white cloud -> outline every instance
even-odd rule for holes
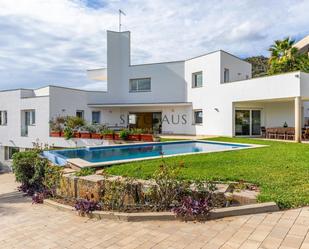
[[[127,14],[123,19],[123,28],[132,31],[132,63],[144,63],[183,59],[219,49],[223,49],[242,57],[250,55],[267,54],[267,48],[274,40],[289,36],[298,38],[309,33],[307,13],[309,13],[309,2],[305,0],[294,1],[290,0],[261,1],[238,0],[232,1],[198,0],[194,1],[180,0],[155,0],[129,0],[125,1],[115,0],[110,1],[96,0],[0,0],[0,89],[20,87],[36,87],[47,84],[57,84],[83,88],[100,89],[103,85],[87,80],[85,70],[106,65],[106,29],[118,30],[118,8],[124,10]]]

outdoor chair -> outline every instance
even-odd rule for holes
[[[274,128],[267,128],[266,130],[267,138],[271,139],[272,138],[276,139],[277,135],[276,129]]]
[[[295,129],[291,127],[292,128],[287,128],[286,135],[286,139],[289,140],[294,140],[295,136]]]
[[[276,131],[277,131],[276,134],[277,134],[276,138],[279,139],[286,139],[286,128],[277,128]]]

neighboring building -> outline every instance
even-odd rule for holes
[[[21,89],[4,91],[0,92],[0,162],[7,162],[10,158],[11,154],[19,148],[30,148],[34,142],[52,144],[58,147],[66,147],[102,144],[102,140],[73,139],[68,141],[61,138],[49,138],[49,120],[57,116],[75,115],[82,116],[89,122],[95,120],[112,127],[150,128],[159,133],[170,134],[241,136],[259,136],[261,126],[270,127],[281,127],[286,122],[289,126],[297,128],[296,140],[299,140],[300,129],[304,124],[304,116],[309,115],[309,109],[303,108],[303,101],[309,100],[309,74],[298,72],[259,78],[251,79],[251,64],[244,61],[224,51],[217,51],[183,61],[135,65],[131,65],[130,58],[130,32],[117,32],[107,31],[107,69],[88,70],[88,76],[94,80],[107,80],[107,91],[101,92],[85,91],[53,86],[49,86],[34,90]]]
[[[294,47],[298,48],[298,50],[302,53],[306,54],[306,52],[309,56],[309,35],[307,36],[301,40],[294,44]]]

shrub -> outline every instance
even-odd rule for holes
[[[59,132],[63,131],[64,125],[66,121],[66,118],[64,117],[57,117],[49,121],[50,124],[50,127],[52,131]]]
[[[64,136],[66,140],[68,140],[72,138],[73,138],[74,132],[73,134],[73,129],[69,127],[65,127],[64,130]]]
[[[76,201],[75,206],[75,210],[78,211],[79,215],[83,215],[92,213],[93,211],[100,210],[102,209],[101,205],[97,202],[91,200],[85,199],[80,199]]]
[[[87,168],[82,168],[81,170],[76,172],[75,175],[78,176],[84,176],[91,175],[95,174],[96,170],[94,168],[86,167]]]
[[[80,118],[81,117],[72,116],[68,116],[67,118],[66,116],[65,123],[66,127],[68,127],[72,129],[72,130],[77,129],[80,127],[84,126],[85,124],[85,123],[84,119]]]
[[[84,130],[90,133],[96,133],[96,127],[93,125],[87,124],[89,125],[85,125],[84,128]]]
[[[156,185],[153,186],[151,191],[154,196],[151,197],[155,200],[154,206],[155,204],[159,210],[165,210],[169,209],[172,205],[176,205],[182,195],[189,187],[187,183],[179,179],[180,175],[181,168],[183,167],[183,163],[172,165],[167,164],[162,156],[162,164],[160,165],[158,170],[154,172],[153,178],[155,181]]]
[[[39,156],[39,150],[33,150],[31,151],[20,152],[13,155],[13,168],[17,182],[21,183],[19,190],[33,197],[33,203],[42,203],[43,199],[46,197],[55,195],[57,186],[60,182],[61,172],[61,168],[49,165],[48,160]]]
[[[182,201],[180,206],[178,207],[173,208],[172,210],[176,215],[178,217],[187,221],[188,220],[202,220],[206,218],[209,214],[210,210],[212,209],[211,196],[210,194],[208,197],[204,198],[195,198],[192,196],[188,196],[184,197]]]
[[[121,139],[126,140],[128,139],[128,137],[131,133],[132,132],[128,129],[124,129],[120,131],[119,135]]]
[[[16,181],[21,183],[24,188],[33,188],[38,190],[42,189],[45,172],[45,170],[48,164],[48,160],[44,158],[40,158],[37,151],[28,151],[15,153],[13,156],[13,170],[15,174]]]

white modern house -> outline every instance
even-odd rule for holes
[[[251,78],[251,65],[235,56],[220,50],[182,61],[135,65],[131,65],[130,32],[119,32],[107,31],[107,68],[86,71],[90,79],[107,81],[107,90],[102,92],[96,91],[87,91],[54,86],[49,86],[36,89],[20,89],[0,91],[0,163],[8,163],[15,150],[31,148],[34,143],[53,145],[59,147],[66,147],[104,144],[103,140],[76,139],[66,140],[62,138],[50,137],[50,130],[49,121],[58,116],[76,115],[83,117],[86,121],[105,124],[111,127],[151,128],[157,133],[168,134],[242,136],[260,136],[262,127],[282,127],[284,123],[291,127],[295,127],[295,140],[299,142],[301,129],[309,116],[309,106],[304,102],[309,100],[309,74],[298,72],[288,73],[269,77]]]

